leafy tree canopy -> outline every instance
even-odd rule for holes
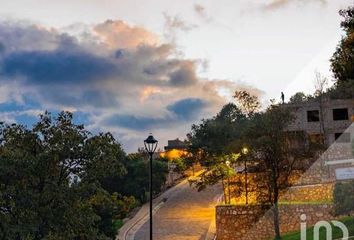
[[[126,175],[126,169],[123,164],[125,154],[120,145],[109,133],[94,136],[86,130],[83,125],[74,124],[72,114],[68,112],[63,112],[54,117],[46,111],[32,129],[28,129],[24,126],[15,124],[9,125],[0,123],[0,239],[28,239],[64,239],[114,239],[117,230],[113,228],[114,221],[123,218],[135,205],[135,199],[131,197],[126,197],[116,193],[111,193],[103,187],[105,179]]]
[[[306,95],[302,92],[298,92],[296,93],[292,96],[290,97],[289,102],[290,103],[301,103],[306,101],[310,98],[312,97]]]
[[[345,32],[345,35],[340,42],[336,50],[331,59],[331,65],[334,76],[337,81],[337,84],[340,84],[344,82],[354,82],[354,7],[349,7],[348,9],[342,10],[341,9],[340,14],[344,19],[341,24],[341,26]]]

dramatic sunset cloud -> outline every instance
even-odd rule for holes
[[[4,119],[12,120],[16,116],[37,112],[47,109],[57,111],[65,109],[86,113],[90,128],[95,131],[112,131],[128,140],[139,134],[155,131],[166,130],[166,134],[161,138],[180,135],[172,130],[177,126],[188,126],[204,117],[211,116],[227,101],[220,93],[221,89],[232,91],[239,87],[247,88],[246,85],[239,86],[231,81],[203,79],[198,76],[197,69],[200,62],[198,59],[186,59],[175,55],[176,50],[174,45],[160,42],[156,35],[140,27],[131,26],[119,20],[115,21],[111,20],[95,25],[86,31],[86,38],[82,39],[76,36],[52,28],[48,29],[34,25],[27,25],[22,23],[8,22],[0,24],[0,41],[2,45],[0,79],[1,86],[0,91],[7,91],[2,97],[1,102],[22,105],[34,104],[35,108],[12,112],[3,115]],[[172,27],[182,27],[180,22],[175,19],[170,23]],[[257,89],[256,94],[262,94]],[[17,87],[9,87],[17,84]],[[20,93],[15,89],[21,89]]]
[[[158,44],[159,40],[156,35],[140,27],[132,27],[120,20],[116,21],[108,20],[101,24],[96,25],[93,29],[98,35],[98,36],[109,48],[113,49],[122,48],[120,49],[127,48],[134,48],[140,45],[153,45]]]

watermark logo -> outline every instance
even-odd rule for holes
[[[319,236],[320,234],[320,230],[322,227],[326,229],[326,240],[332,240],[332,228],[331,224],[327,221],[320,221],[315,224],[313,231],[313,239],[316,240],[320,240]],[[349,239],[349,233],[347,228],[342,222],[334,220],[330,222],[336,227],[340,228],[343,234],[342,240],[343,239]],[[305,213],[300,216],[301,222],[300,226],[301,230],[301,240],[306,240],[306,230],[307,228],[306,217]]]

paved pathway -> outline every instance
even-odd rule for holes
[[[164,196],[168,198],[166,202],[159,205],[153,219],[154,223],[154,240],[199,240],[212,239],[215,232],[215,206],[222,192],[221,186],[219,185],[207,188],[205,191],[199,192],[195,189],[190,187],[188,182],[186,181],[180,183]],[[149,230],[148,215],[145,220],[141,223],[138,229],[134,234],[134,240],[148,240]]]

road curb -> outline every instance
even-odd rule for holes
[[[123,235],[123,239],[119,239],[119,235],[117,238],[117,240],[130,240],[126,238],[129,236],[128,235],[132,229],[136,226],[143,220],[147,217],[149,213],[148,212],[141,217],[134,223],[129,227],[128,228]],[[166,201],[165,199],[161,199],[153,208],[153,215],[159,210]],[[135,233],[133,234],[133,238],[134,240]],[[146,222],[145,220],[143,224]]]

